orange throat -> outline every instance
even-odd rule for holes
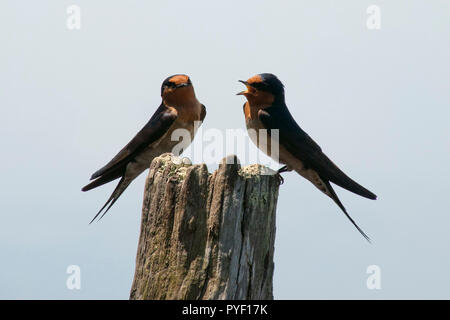
[[[169,92],[165,93],[163,97],[164,104],[167,106],[172,107],[177,111],[179,119],[185,121],[193,121],[200,120],[201,108],[201,103],[197,99],[195,95],[194,91],[192,87],[185,87]]]
[[[252,94],[250,93],[245,95],[248,101],[245,103],[244,110],[245,117],[251,119],[257,119],[259,110],[268,108],[272,105],[274,101],[274,97],[272,94],[260,91],[256,94]]]

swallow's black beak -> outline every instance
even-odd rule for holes
[[[248,89],[249,85],[247,81],[239,80],[238,81],[244,84],[247,88],[247,90],[243,91],[240,92],[235,95],[246,95],[244,94],[248,93]]]

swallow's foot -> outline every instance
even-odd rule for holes
[[[278,171],[275,175],[279,182],[279,186],[280,185],[284,184],[284,179]]]
[[[279,173],[291,171],[291,168],[290,170],[286,164],[285,166],[284,166],[277,171]]]
[[[284,182],[284,178],[281,175],[281,173],[291,171],[291,168],[290,170],[286,164],[285,166],[284,166],[277,171],[276,176],[279,181],[279,183],[281,186]]]

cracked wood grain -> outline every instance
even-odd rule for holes
[[[275,176],[266,174],[268,169],[259,165],[252,165],[241,169],[235,156],[225,158],[215,172],[210,175],[205,164],[196,165],[184,164],[180,159],[170,154],[165,154],[152,161],[145,186],[139,243],[137,251],[135,275],[130,294],[130,299],[234,299],[238,300],[251,299],[273,299],[273,289],[272,282],[274,267],[275,214],[278,194],[279,182]]]

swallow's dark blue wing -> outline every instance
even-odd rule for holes
[[[162,137],[173,123],[177,117],[176,110],[167,108],[164,104],[161,104],[149,121],[123,149],[108,163],[103,167],[97,171],[91,176],[91,180],[110,173],[115,172],[120,168],[124,166],[148,146]]]
[[[301,129],[293,118],[286,106],[282,105],[277,105],[259,111],[258,115],[260,120],[267,129],[279,129],[279,142],[294,156],[302,161],[305,167],[314,169],[319,174],[322,179],[329,181],[361,196],[371,199],[376,199],[376,195],[363,187],[350,178],[335,165],[322,151],[319,145],[305,132]]]

